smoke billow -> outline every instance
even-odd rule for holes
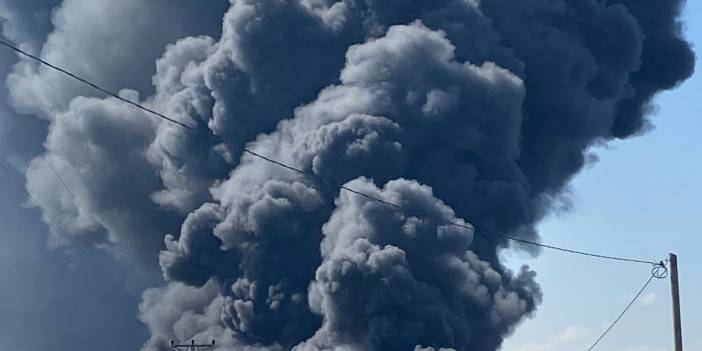
[[[453,0],[431,1],[231,0],[219,33],[210,28],[218,7],[200,9],[206,25],[186,15],[199,5],[188,0],[176,5],[124,2],[108,24],[89,23],[85,26],[105,26],[105,37],[81,41],[67,9],[79,0],[64,1],[41,55],[60,61],[80,53],[79,73],[121,89],[121,95],[196,127],[195,133],[110,99],[99,98],[26,61],[18,64],[8,79],[15,108],[51,120],[45,151],[76,193],[77,201],[35,159],[27,171],[28,189],[38,200],[44,215],[57,219],[67,230],[53,229],[53,243],[60,246],[90,243],[148,267],[158,261],[168,285],[145,291],[139,316],[152,333],[143,350],[167,350],[168,339],[217,339],[220,350],[496,350],[519,323],[533,314],[542,298],[534,273],[527,266],[514,273],[502,265],[497,252],[510,244],[492,233],[503,232],[538,241],[534,225],[559,203],[568,180],[584,166],[591,145],[646,132],[653,96],[690,76],[695,58],[682,35],[678,18],[683,1],[562,1]],[[161,21],[163,5],[188,25],[164,28],[152,42],[144,42],[138,27],[122,33],[112,30],[120,19],[136,17],[147,30]],[[156,62],[151,86],[131,76],[129,65],[105,65],[113,56],[130,63]],[[241,152],[245,147],[316,176],[305,176]],[[341,184],[402,206],[403,212],[365,197],[338,190]],[[446,222],[472,223],[481,232],[450,226]],[[61,42],[84,45],[76,51],[61,51]],[[98,40],[112,50],[93,55]],[[152,52],[169,42],[161,56]]]

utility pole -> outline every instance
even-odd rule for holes
[[[680,311],[680,304],[679,287],[677,263],[677,256],[670,252],[669,259],[670,268],[671,290],[673,309],[673,323],[674,329],[675,351],[683,351],[682,342],[681,320]]]
[[[191,344],[177,344],[175,340],[171,340],[170,343],[171,350],[184,351],[208,351],[213,349],[215,345],[215,340],[213,339],[210,344],[195,344],[195,340],[191,340]]]

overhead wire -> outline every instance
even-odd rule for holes
[[[657,262],[646,260],[621,257],[605,255],[594,253],[570,249],[536,242],[527,240],[504,234],[496,233],[496,235],[500,236],[513,241],[537,246],[549,249],[568,253],[586,256],[603,259],[609,260],[620,261],[653,265],[657,265],[661,262]]]
[[[21,234],[25,237],[41,251],[47,255],[54,263],[60,263],[55,257],[50,255],[45,251],[45,247],[38,241],[34,238],[26,231],[6,213],[0,208],[0,217],[1,217],[14,228],[17,232]]]
[[[52,64],[13,45],[10,43],[0,39],[0,44],[20,54],[64,74],[101,92],[160,118],[189,130],[194,130],[194,128],[185,123],[169,117],[142,105],[124,98],[115,93],[101,87],[66,70]],[[601,259],[626,262],[642,263],[656,266],[658,263],[653,261],[606,255],[576,250],[550,245],[544,244],[534,241],[519,238],[509,235],[482,230],[477,230],[472,226],[465,225],[441,219],[441,221],[454,226],[504,238],[508,240],[539,247],[558,251]],[[243,152],[268,162],[303,175],[309,176],[319,179],[318,176],[253,151],[247,148],[243,148]],[[386,205],[402,211],[404,211],[403,207],[397,204],[387,201],[366,193],[342,185],[338,187],[340,189]],[[73,193],[47,160],[47,163],[66,188],[73,194]],[[224,139],[216,135],[208,134],[208,137],[223,143],[228,144]]]
[[[124,98],[117,94],[101,87],[66,70],[52,64],[15,46],[8,42],[0,39],[0,44],[22,55],[30,58],[42,64],[66,75],[91,87],[101,92],[124,102],[132,105],[169,121],[180,125],[183,127],[191,129],[191,127],[177,120],[168,117],[156,111],[150,109],[139,104]]]
[[[52,267],[69,274],[73,274],[70,269],[66,267],[66,263],[61,260],[56,256],[51,254],[44,244],[32,236],[29,231],[22,227],[19,222],[15,220],[4,210],[0,209],[0,217],[12,227],[15,231],[23,236],[39,249],[49,260],[53,262]],[[30,202],[36,207],[40,207],[39,203],[33,196],[23,185],[1,161],[0,168],[10,180],[26,193]],[[87,284],[80,289],[81,294],[84,295],[85,301],[93,300],[106,299],[107,297],[103,291],[99,289],[95,289],[92,285]],[[47,214],[46,216],[55,227],[54,228],[66,237],[70,237],[68,233],[54,216]],[[94,266],[88,266],[90,270],[95,271]]]
[[[25,186],[18,180],[13,176],[11,171],[0,161],[0,169],[2,169],[8,179],[9,179],[19,187],[17,188],[23,189],[26,193],[30,202],[36,207],[40,208],[39,203],[30,192],[26,190]],[[57,221],[53,215],[47,215],[47,217],[55,226],[57,230],[61,231],[64,235],[68,236],[67,232],[63,228]],[[72,195],[75,196],[73,192],[69,190]]]
[[[69,275],[74,275],[74,274],[65,262],[49,252],[44,244],[37,240],[24,228],[7,213],[4,210],[0,209],[0,217],[12,227],[15,232],[19,233],[32,243],[51,262],[51,268],[65,273]],[[84,282],[83,286],[77,285],[75,286],[79,287],[78,293],[82,298],[81,303],[85,303],[85,301],[105,301],[108,297],[103,290],[95,288],[95,286]],[[94,267],[91,265],[87,265],[89,270],[95,271]]]
[[[652,273],[651,275],[638,292],[634,297],[624,309],[618,316],[608,327],[595,341],[586,351],[590,351],[594,349],[600,341],[604,339],[604,338],[614,327],[627,312],[631,307],[637,300],[646,289],[654,278],[662,279],[662,277],[659,277]]]
[[[454,226],[485,233],[489,235],[493,235],[524,244],[527,244],[549,249],[574,254],[603,259],[653,265],[658,265],[659,263],[654,261],[621,257],[593,253],[549,245],[515,237],[510,235],[499,233],[481,230],[471,225],[466,225],[450,221],[442,220],[438,220]],[[318,178],[318,176],[300,169],[262,155],[244,148],[243,151],[261,159],[279,166],[310,177]],[[402,206],[379,198],[343,185],[339,188],[363,197],[403,211]]]
[[[39,201],[26,189],[24,184],[14,176],[12,171],[1,162],[0,163],[0,168],[8,179],[27,194],[29,202],[36,208],[41,208]],[[80,200],[58,173],[53,166],[44,155],[41,155],[47,165],[52,171],[52,172],[59,180],[72,197],[76,203],[77,208],[82,210]],[[66,228],[56,219],[56,215],[44,212],[42,212],[53,226],[53,228],[66,238],[70,238],[72,236]],[[96,222],[93,218],[89,218],[91,221]]]
[[[47,252],[46,247],[36,240],[23,228],[6,213],[0,209],[0,216],[13,227],[15,228],[17,232],[23,235],[35,245],[39,248],[41,252],[45,254],[53,261],[61,266],[63,265],[58,259]],[[13,176],[11,171],[0,161],[0,167],[8,178],[27,194],[29,200],[34,206],[38,208],[40,207],[39,203],[25,187]],[[54,224],[55,228],[68,238],[68,234],[53,216],[47,214],[47,218]]]
[[[51,260],[63,267],[63,263],[59,261],[56,257],[51,255],[46,251],[46,247],[38,241],[27,231],[14,220],[4,211],[0,209],[0,216],[15,229],[15,231],[23,235]],[[39,204],[36,199],[32,196],[30,192],[26,191],[23,185],[13,176],[11,171],[0,161],[0,167],[10,180],[27,193],[30,201],[34,206],[39,207]],[[48,218],[56,227],[56,229],[65,233],[54,217],[49,215]]]

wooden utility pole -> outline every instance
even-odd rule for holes
[[[680,307],[679,284],[678,280],[677,257],[674,253],[670,253],[669,258],[670,269],[671,289],[673,308],[674,339],[675,341],[675,351],[683,351],[682,342],[681,320],[680,311]]]

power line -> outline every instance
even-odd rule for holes
[[[662,279],[662,277],[659,277],[654,274],[652,274],[634,297],[629,303],[626,307],[618,316],[590,347],[586,351],[591,351],[613,328],[630,308],[640,296],[648,286],[654,278]]]
[[[52,261],[51,268],[62,271],[68,275],[75,275],[70,269],[66,267],[66,263],[61,261],[59,258],[47,251],[46,246],[36,239],[6,212],[0,209],[0,217],[14,228],[16,232],[21,234],[39,249],[40,252],[46,256],[48,260]],[[107,297],[104,292],[98,289],[95,289],[94,286],[86,283],[83,287],[76,285],[76,286],[81,288],[78,293],[83,295],[82,302],[94,300],[97,301],[104,301]],[[94,266],[85,266],[92,270],[95,271]]]
[[[0,161],[0,169],[2,169],[8,178],[27,194],[29,198],[30,202],[32,202],[35,207],[40,208],[39,202],[34,198],[30,192],[26,190],[25,186],[13,176],[11,171]],[[60,231],[67,237],[69,237],[67,233],[57,221],[53,215],[47,214],[48,219],[55,225],[56,229]],[[70,193],[73,194],[73,192],[69,190]]]
[[[636,263],[640,263],[654,265],[658,265],[658,262],[636,259],[612,256],[586,252],[549,245],[515,237],[514,236],[477,229],[471,225],[465,225],[451,221],[441,220],[441,222],[458,227],[470,230],[478,231],[489,235],[492,234],[513,241],[558,251],[586,256],[603,259]],[[300,169],[262,155],[244,148],[243,151],[266,161],[301,174],[319,179],[316,175],[310,173]],[[405,210],[399,205],[359,191],[353,189],[343,185],[338,188],[397,209],[403,211]]]
[[[255,152],[252,151],[246,148],[243,148],[243,152],[247,153],[271,163],[287,169],[301,174],[304,175],[309,176],[311,175],[316,177],[316,176],[292,166],[287,165],[283,163],[272,159]],[[222,138],[218,137],[216,137],[217,139],[223,141],[221,142],[227,143]]]
[[[79,199],[59,174],[55,168],[49,160],[44,154],[40,154],[40,156],[53,173],[63,186],[72,196],[75,200],[77,203]],[[79,205],[78,202],[77,205]]]
[[[13,175],[11,170],[6,167],[1,161],[0,163],[0,167],[8,178],[20,189],[26,193],[30,202],[37,208],[41,208],[39,202],[25,187],[25,185]],[[56,171],[54,166],[42,155],[40,155],[51,169],[53,174],[57,177],[66,189],[71,195],[76,203],[77,208],[82,210],[80,200]],[[64,238],[72,238],[68,230],[64,228],[64,226],[57,221],[56,216],[49,213],[42,212],[54,226],[55,229],[62,234]],[[88,217],[93,222],[98,223],[100,222],[93,219],[95,218]],[[117,246],[115,249],[120,250]]]
[[[24,236],[32,243],[43,253],[45,253],[47,257],[62,266],[62,263],[57,260],[54,256],[50,255],[45,251],[45,247],[39,242],[36,240],[16,222],[6,213],[0,209],[0,216],[8,223],[18,232]]]
[[[70,72],[54,65],[26,52],[11,44],[0,39],[0,44],[7,47],[16,52],[62,73],[87,85],[97,90],[165,120],[178,125],[189,130],[194,130],[194,128],[184,123],[166,116],[135,102],[125,99],[120,96]],[[513,241],[544,248],[574,254],[609,260],[657,265],[658,263],[652,261],[611,256],[569,249],[540,243],[504,234],[478,230],[480,232],[497,236]],[[245,148],[243,148],[243,152],[268,162],[298,173],[303,175],[310,176],[316,179],[321,179],[317,176],[309,173],[297,168]],[[403,207],[395,203],[389,202],[371,195],[342,185],[338,188],[394,208],[399,210],[404,211]],[[449,221],[439,220],[448,224],[470,230],[475,230],[474,226],[469,226]],[[229,145],[224,139],[218,136],[209,134],[208,136],[213,139]],[[68,189],[66,183],[54,172],[64,185]],[[69,192],[73,193],[69,188]]]
[[[23,228],[6,213],[0,210],[0,216],[13,227],[14,227],[16,231],[24,236],[36,246],[39,250],[60,267],[63,267],[64,263],[60,261],[54,256],[47,252],[45,246],[36,240]],[[11,171],[0,161],[0,167],[9,179],[14,183],[28,195],[30,201],[38,208],[40,207],[38,201],[34,198],[30,192],[26,190],[24,186],[13,176]],[[60,231],[67,237],[68,237],[66,232],[53,216],[47,214],[47,216],[51,222],[55,225],[56,229]]]
[[[558,251],[575,254],[597,258],[611,260],[654,265],[654,266],[659,264],[659,262],[645,260],[611,256],[587,252],[564,248],[540,243],[518,238],[511,236],[498,233],[494,233],[497,235],[513,241],[538,246],[540,247]]]
[[[0,39],[0,44],[22,55],[30,58],[38,62],[64,74],[89,86],[101,92],[124,102],[132,105],[159,117],[182,126],[189,129],[193,129],[191,127],[179,121],[170,118],[160,113],[124,98],[115,93],[101,87],[64,69],[54,65],[15,46],[10,43]]]

